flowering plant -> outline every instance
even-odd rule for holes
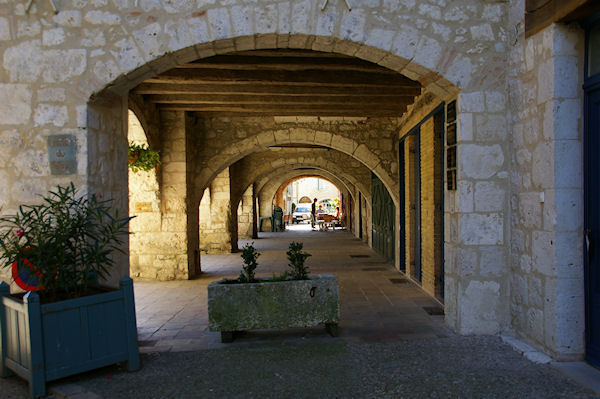
[[[115,251],[124,253],[120,246],[128,232],[128,223],[131,217],[119,217],[117,210],[111,211],[111,200],[103,200],[100,195],[77,196],[77,191],[72,183],[68,186],[58,188],[42,198],[43,202],[38,205],[20,206],[16,214],[0,217],[0,267],[12,268],[14,278],[32,289],[43,290],[43,299],[48,302],[86,295],[90,287],[99,279],[106,279],[115,262],[111,256]]]
[[[149,171],[153,169],[158,169],[158,166],[161,164],[160,159],[159,151],[155,151],[148,148],[147,146],[130,143],[128,149],[128,155],[129,165],[130,169],[134,172],[143,171]]]

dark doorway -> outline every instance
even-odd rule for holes
[[[400,222],[399,229],[400,267],[400,271],[405,272],[406,270],[406,230],[404,226],[405,220],[406,207],[405,190],[405,165],[404,161],[405,157],[405,147],[403,141],[399,143],[399,175],[400,179],[399,184],[399,202]]]
[[[600,155],[600,25],[597,15],[594,22],[586,31],[586,42],[587,46],[585,80],[584,88],[585,92],[585,120],[584,135],[585,161],[585,238],[584,253],[586,297],[586,360],[600,367]]]
[[[394,239],[395,235],[394,231],[395,219],[395,207],[392,199],[384,184],[376,175],[372,174],[372,229],[373,249],[380,254],[393,261],[395,254],[395,250]]]

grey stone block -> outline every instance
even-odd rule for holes
[[[307,280],[300,280],[276,282],[264,282],[241,284],[226,283],[224,279],[208,285],[208,299],[209,327],[211,331],[231,332],[258,329],[301,327],[309,327],[321,324],[333,325],[339,322],[339,293],[337,280],[333,275],[313,275]],[[333,327],[328,327],[328,331],[334,331]]]

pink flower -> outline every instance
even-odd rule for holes
[[[21,229],[17,229],[16,231],[16,235],[19,237],[22,237],[24,233]]]

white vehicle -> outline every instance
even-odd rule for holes
[[[310,222],[311,218],[311,206],[306,206],[302,205],[304,206],[297,206],[294,211],[292,217],[293,215],[293,223],[302,223],[306,221]]]

